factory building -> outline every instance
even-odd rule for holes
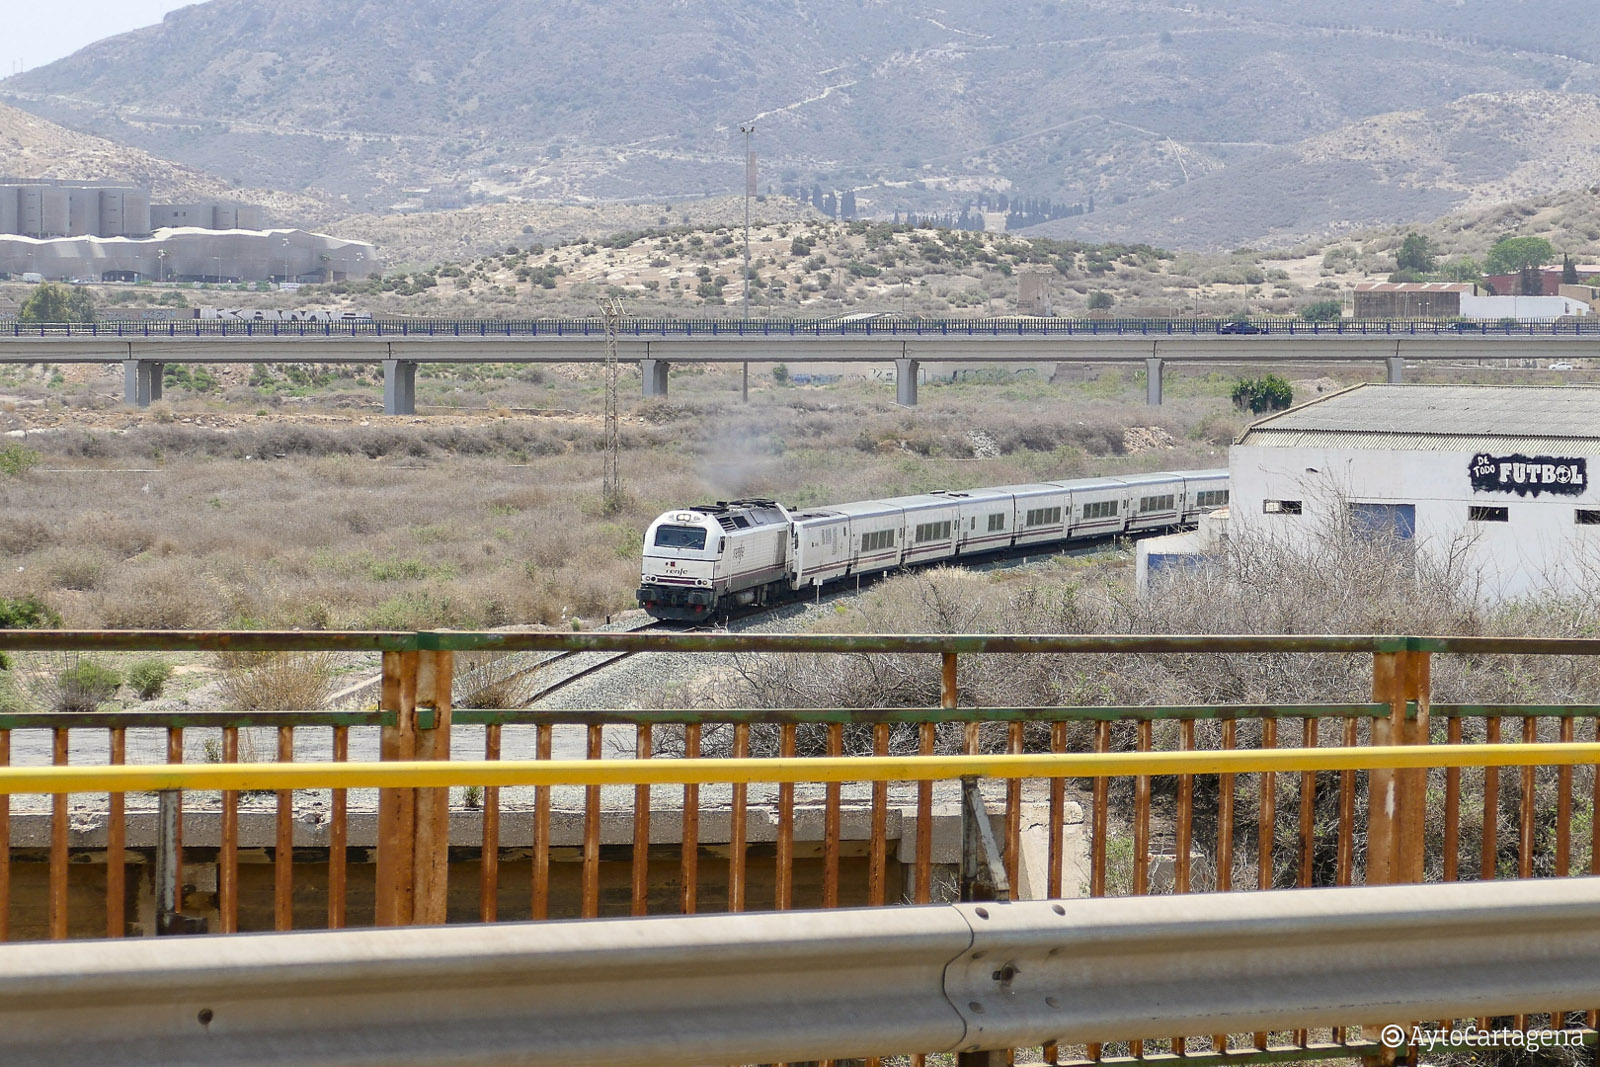
[[[171,228],[196,228],[216,230],[261,230],[264,226],[264,211],[259,206],[235,204],[204,203],[206,204],[156,205],[150,209],[152,230]]]
[[[325,282],[368,277],[381,272],[375,246],[296,229],[218,231],[195,228],[162,229],[143,238],[86,236],[46,239],[0,235],[0,274],[32,280],[90,282],[203,282],[304,281]]]
[[[163,228],[192,228],[214,230],[260,230],[265,226],[264,211],[258,206],[223,202],[152,205],[150,190],[135,185],[115,182],[82,182],[65,180],[0,178],[0,234],[44,239],[87,236],[141,238]]]
[[[27,236],[42,239],[83,236],[146,236],[152,232],[150,195],[148,190],[131,184],[110,182],[76,182],[45,179],[7,179],[0,179],[0,233]]]
[[[1600,494],[1592,484],[1590,462],[1600,456],[1600,387],[1390,385],[1367,384],[1329,395],[1251,424],[1230,451],[1230,535],[1281,539],[1307,549],[1330,528],[1392,539],[1403,553],[1455,558],[1480,576],[1485,597],[1499,600],[1573,588],[1600,566]]]
[[[190,281],[194,282],[329,281],[367,277],[380,272],[375,247],[365,242],[349,241],[297,229],[265,229],[264,212],[259,206],[231,203],[151,204],[149,190],[125,183],[0,178],[0,276],[74,282]]]

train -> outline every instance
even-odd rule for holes
[[[650,616],[667,621],[703,621],[736,609],[762,606],[853,578],[877,575],[895,569],[989,557],[1035,546],[1044,547],[1116,536],[1164,532],[1194,524],[1202,514],[1228,503],[1228,470],[1215,469],[1023,484],[930,493],[798,510],[764,499],[724,501],[665,512],[646,528],[638,603]]]

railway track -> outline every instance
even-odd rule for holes
[[[556,664],[583,657],[598,658],[543,684],[528,697],[527,705],[533,705],[568,686],[638,654],[635,650],[616,653],[602,653],[579,651],[566,651],[554,655],[529,668],[528,671],[542,674]],[[636,627],[623,632],[639,632],[665,628],[661,623]]]
[[[635,651],[608,653],[585,651],[567,651],[552,654],[525,669],[521,674],[546,671],[554,665],[573,662],[575,668],[564,672],[537,687],[524,706],[530,707],[570,686],[642,653]],[[1104,550],[1122,540],[1124,534],[1084,540],[1071,545],[1038,546],[995,553],[961,562],[961,566],[977,570],[991,570],[1009,568],[1052,556],[1084,555]],[[854,595],[901,571],[887,572],[867,576],[854,587],[842,585],[818,596],[818,603]],[[742,609],[733,615],[732,619],[743,622],[758,618],[776,609],[810,602],[812,598],[801,595],[757,608]],[[620,632],[663,630],[674,632],[693,632],[706,629],[712,624],[693,626],[656,621],[639,625]]]
[[[515,683],[531,675],[543,675],[523,706],[530,707],[578,682],[641,653],[635,652],[607,653],[571,650],[548,654],[500,678],[501,683]],[[996,553],[960,562],[962,566],[980,570],[1007,568],[1054,555],[1080,555],[1102,550],[1121,539],[1120,535],[1087,540],[1071,546],[1039,546]],[[336,705],[374,697],[382,676],[373,676],[335,695],[331,702]],[[841,587],[822,595],[822,601],[855,594],[898,572],[883,572],[868,576],[855,587]],[[655,630],[690,632],[705,628],[651,621],[611,632],[633,633]],[[803,595],[757,609],[745,609],[733,616],[740,620],[749,620],[784,605],[810,600]],[[457,678],[458,693],[470,686],[470,676],[465,672]]]

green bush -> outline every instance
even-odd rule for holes
[[[1235,385],[1231,394],[1232,401],[1240,407],[1256,414],[1286,409],[1293,404],[1293,393],[1290,384],[1278,375],[1270,374],[1258,379],[1241,379]]]
[[[13,442],[0,449],[0,472],[8,476],[16,477],[25,474],[39,463],[41,459],[40,453]]]
[[[69,286],[53,283],[42,283],[36,287],[18,310],[17,320],[25,324],[94,322],[96,317],[94,299],[91,291],[80,285]]]
[[[56,710],[63,712],[91,712],[115,693],[122,683],[122,678],[117,671],[94,660],[83,659],[57,674]]]
[[[17,599],[8,599],[0,596],[0,629],[42,628],[59,627],[61,623],[60,615],[36,597],[31,595]]]
[[[162,660],[150,658],[137,661],[129,670],[128,681],[141,700],[150,700],[160,696],[172,672],[171,666]]]
[[[1342,303],[1337,300],[1320,300],[1312,303],[1302,308],[1299,313],[1301,320],[1309,322],[1325,322],[1338,320],[1342,314]]]

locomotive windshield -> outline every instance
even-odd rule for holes
[[[657,528],[654,543],[654,547],[681,548],[703,550],[706,544],[707,532],[704,528],[664,525]]]

